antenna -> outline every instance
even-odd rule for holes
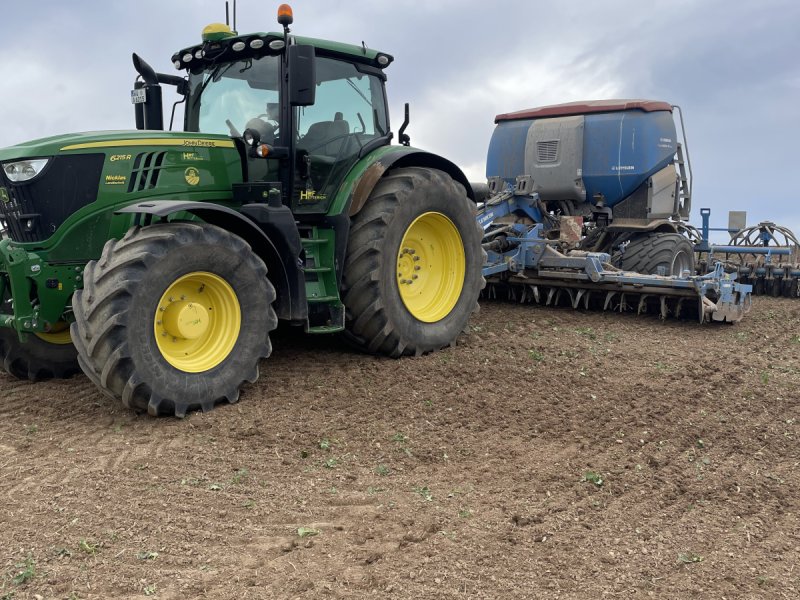
[[[230,26],[229,11],[229,2],[225,1],[225,8],[226,20],[225,18],[226,25]]]
[[[236,0],[233,0],[233,31],[238,31],[237,28],[237,7]]]

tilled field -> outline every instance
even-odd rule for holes
[[[800,594],[800,301],[759,297],[749,317],[736,326],[708,325],[487,302],[457,347],[419,358],[395,360],[356,355],[335,339],[279,332],[258,384],[248,387],[238,404],[179,420],[133,415],[97,391],[84,377],[33,385],[0,376],[0,598],[365,598],[593,598],[612,597],[697,598],[797,598]]]

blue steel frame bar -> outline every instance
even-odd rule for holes
[[[710,228],[710,209],[701,207],[700,211],[702,220],[701,233],[701,241],[694,248],[695,252],[706,252],[710,254],[716,253],[735,254],[761,254],[766,255],[769,263],[769,257],[773,255],[790,255],[792,251],[788,248],[763,246],[746,246],[724,245],[709,244],[709,231],[724,231],[730,233],[736,233],[726,228]]]

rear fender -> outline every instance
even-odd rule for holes
[[[642,219],[614,219],[611,225],[607,226],[606,230],[613,233],[647,233],[654,232],[659,233],[663,232],[668,233],[680,233],[676,222],[665,219],[658,219],[649,221]]]
[[[390,170],[407,167],[423,167],[437,169],[446,173],[463,186],[469,198],[474,201],[474,195],[472,187],[461,169],[449,160],[435,154],[404,146],[385,146],[369,154],[356,165],[348,176],[328,214],[332,215],[344,212],[351,217],[359,213],[367,201],[378,182]]]
[[[300,267],[300,251],[292,239],[291,234],[281,235],[274,233],[270,237],[253,221],[237,211],[221,205],[205,202],[155,200],[130,205],[116,211],[117,215],[134,215],[133,225],[146,225],[152,222],[153,218],[165,219],[178,213],[189,213],[207,223],[220,227],[237,235],[246,241],[267,266],[270,281],[275,286],[277,295],[274,307],[279,319],[304,321],[307,317],[307,308],[304,277]]]

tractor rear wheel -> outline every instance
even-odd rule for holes
[[[37,381],[55,378],[68,378],[80,371],[77,358],[77,352],[70,338],[69,327],[65,322],[50,333],[28,334],[26,342],[20,342],[16,331],[8,328],[0,328],[0,363],[5,371],[16,378]]]
[[[270,331],[278,325],[272,304],[276,297],[263,262],[241,238],[211,224],[171,223],[131,229],[121,240],[107,241],[100,259],[89,263],[84,272],[84,289],[75,293],[74,309],[76,320],[71,329],[82,370],[105,392],[134,410],[145,410],[153,416],[165,414],[181,417],[191,410],[209,410],[220,402],[237,402],[241,385],[258,379],[259,360],[271,355]]]
[[[660,232],[635,235],[630,241],[623,253],[620,266],[623,270],[646,274],[660,274],[668,276],[680,276],[684,270],[688,270],[690,275],[694,275],[695,264],[693,247],[690,241],[682,235],[677,233]]]
[[[443,171],[413,166],[392,171],[377,184],[365,206],[352,222],[343,277],[343,298],[346,308],[346,337],[361,350],[393,356],[418,355],[454,344],[459,334],[466,329],[470,315],[478,309],[477,298],[485,283],[481,271],[484,254],[481,245],[482,233],[474,217],[474,208],[463,187]]]

